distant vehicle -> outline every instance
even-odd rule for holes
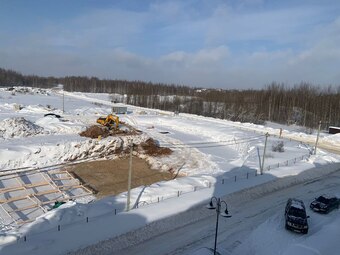
[[[306,211],[305,206],[302,200],[297,199],[293,198],[289,198],[286,204],[285,211],[285,227],[287,230],[291,230],[300,232],[306,234],[308,233],[308,225],[307,218],[309,218],[310,217],[306,215]]]
[[[325,195],[321,195],[313,201],[311,202],[310,207],[313,211],[326,214],[335,209],[338,209],[340,205],[340,199],[334,196],[335,197]]]

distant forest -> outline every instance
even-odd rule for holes
[[[326,88],[316,86],[303,82],[292,87],[289,87],[282,83],[273,82],[258,90],[251,89],[243,90],[205,89],[186,86],[138,81],[116,80],[99,79],[94,77],[86,77],[74,76],[58,78],[54,77],[42,77],[34,75],[23,75],[17,72],[0,68],[0,86],[28,86],[44,88],[50,88],[62,83],[66,91],[74,92],[107,93],[112,93],[112,100],[138,106],[177,112],[182,112],[243,122],[249,122],[260,124],[270,121],[286,124],[295,124],[311,128],[316,128],[320,120],[322,121],[322,128],[326,129],[330,126],[340,126],[340,86],[336,87],[330,86]],[[118,96],[117,94],[126,96]]]

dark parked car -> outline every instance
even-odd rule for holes
[[[335,197],[324,195],[317,197],[312,203],[311,201],[310,207],[313,211],[321,213],[328,213],[334,209],[335,209],[339,208],[340,200],[336,197]]]
[[[287,201],[285,209],[285,227],[286,229],[300,232],[306,234],[308,233],[308,225],[307,218],[309,218],[310,217],[306,215],[306,210],[303,201],[298,199],[291,198]]]

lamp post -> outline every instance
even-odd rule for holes
[[[316,155],[317,148],[319,139],[320,131],[322,122],[320,120],[319,122],[318,131],[316,140],[315,144],[314,155]]]
[[[227,208],[227,203],[223,200],[219,199],[221,198],[212,197],[208,206],[206,207],[209,209],[216,209],[216,215],[217,213],[216,220],[215,238],[214,245],[214,255],[216,255],[217,238],[218,232],[218,228],[219,218],[220,214],[222,217],[230,218],[232,216],[230,215],[229,214]],[[222,204],[225,204],[225,211],[221,213],[221,210]],[[214,203],[215,201],[215,205]]]
[[[132,169],[132,159],[133,147],[133,143],[131,139],[130,146],[130,152],[129,163],[128,180],[128,185],[127,202],[127,211],[131,210],[130,209],[130,197],[131,185]]]

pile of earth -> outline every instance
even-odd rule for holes
[[[32,136],[40,134],[44,134],[49,133],[43,130],[45,129],[29,121],[22,117],[15,117],[17,118],[4,119],[4,120],[0,122],[0,138],[5,138],[5,139],[9,138],[24,137]]]
[[[121,135],[135,135],[139,133],[139,132],[130,126],[123,122],[120,122],[120,125],[123,125],[129,128],[125,129],[117,129],[111,128],[111,129],[105,126],[95,125],[89,127],[84,131],[78,134],[82,136],[95,139],[100,137],[103,138],[110,136]]]
[[[119,130],[110,129],[104,126],[96,125],[94,125],[89,127],[84,131],[82,132],[78,135],[82,136],[95,139],[98,138],[105,138],[109,136],[120,135],[135,135],[139,132],[138,131],[134,129],[130,131],[122,130],[117,129]],[[162,147],[159,146],[157,142],[154,139],[150,138],[143,142],[138,145],[138,150],[143,152],[141,153],[151,156],[157,156],[170,155],[172,152],[172,150],[168,148]],[[128,153],[129,150],[123,151],[123,149],[119,149],[115,152],[118,153]]]
[[[154,139],[150,138],[149,139],[139,145],[141,147],[145,154],[152,156],[157,156],[170,155],[173,151],[169,148],[164,147],[160,147]]]
[[[110,134],[109,129],[107,127],[96,125],[94,125],[89,127],[78,135],[91,138],[96,138],[100,137],[104,138],[109,136]]]

